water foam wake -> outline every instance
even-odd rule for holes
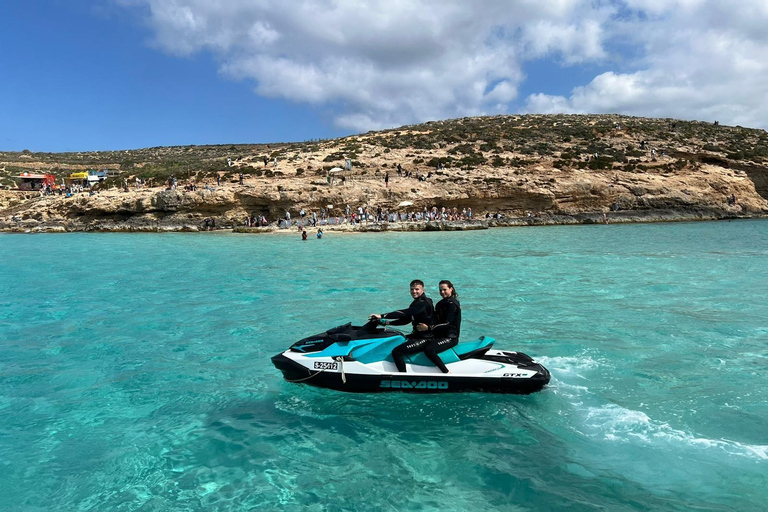
[[[536,361],[542,364],[551,371],[561,374],[572,375],[581,378],[586,378],[583,374],[590,370],[598,368],[601,362],[587,355],[582,356],[559,356],[551,357],[545,356],[537,357]]]
[[[594,432],[596,436],[602,435],[605,440],[621,442],[628,442],[632,440],[637,440],[648,444],[661,442],[703,449],[719,449],[731,455],[741,456],[763,460],[768,460],[768,445],[751,445],[725,439],[710,439],[699,437],[693,434],[676,429],[666,423],[654,420],[641,411],[632,410],[613,404],[597,407],[589,407],[585,421],[585,425]]]
[[[674,428],[667,423],[650,418],[646,413],[612,404],[587,407],[584,422],[585,429],[579,431],[591,437],[601,437],[605,440],[619,442],[639,441],[646,444],[663,442],[673,445],[681,445],[699,449],[720,450],[728,454],[761,460],[768,460],[768,445],[745,444],[726,439],[709,439]],[[553,377],[550,387],[557,394],[571,400],[571,405],[580,410],[591,398],[598,398],[583,382],[589,380],[589,373],[602,365],[600,360],[585,354],[580,356],[558,357],[540,357],[536,359],[552,371]]]

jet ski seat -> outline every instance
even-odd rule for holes
[[[319,343],[325,337],[321,350],[306,353],[307,357],[342,357],[365,364],[385,360],[393,362],[391,354],[393,349],[405,341],[403,335],[396,331],[381,330],[373,332],[373,337],[365,337],[354,334],[356,329],[348,324],[334,329],[323,335],[319,335],[297,342],[302,345],[293,349],[304,352],[303,348],[313,342],[315,337]],[[474,357],[482,357],[492,346],[495,340],[491,337],[481,336],[478,340],[466,342],[460,342],[456,347],[438,353],[445,365]],[[424,366],[434,366],[423,352],[405,357],[407,363]]]
[[[495,340],[494,338],[482,336],[478,339],[470,342],[461,342],[454,348],[443,351],[438,354],[440,358],[446,365],[473,357],[480,357],[486,353],[492,346]],[[434,365],[422,351],[421,352],[410,356],[406,356],[406,361],[412,364],[427,366]]]

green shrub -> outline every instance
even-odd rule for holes
[[[470,155],[474,155],[474,148],[469,144],[463,144],[454,147],[448,151],[449,154],[454,155],[461,154]]]
[[[612,168],[613,163],[612,159],[604,156],[600,156],[597,158],[592,157],[588,163],[588,168],[594,170],[601,170],[608,169]]]
[[[326,156],[323,160],[323,162],[330,162],[343,160],[345,159],[344,154],[343,152],[335,152]]]
[[[471,155],[467,155],[462,158],[458,161],[458,165],[462,167],[469,167],[469,168],[486,163],[487,159],[480,154],[473,154]]]
[[[451,157],[434,157],[427,161],[425,165],[433,168],[437,168],[439,162],[440,163],[447,167],[452,165],[455,160]]]

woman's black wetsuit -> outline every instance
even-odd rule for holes
[[[390,325],[404,325],[410,323],[413,325],[413,332],[406,337],[406,342],[394,348],[392,354],[395,363],[399,372],[406,372],[404,356],[422,351],[432,338],[432,332],[428,331],[420,331],[416,330],[416,326],[421,323],[431,325],[433,321],[434,310],[433,301],[423,294],[414,300],[407,309],[396,311],[382,315],[383,319],[390,320]]]
[[[458,344],[461,322],[461,309],[459,301],[454,297],[447,297],[438,302],[435,310],[436,324],[432,326],[431,330],[433,334],[433,338],[429,342],[424,349],[426,355],[444,374],[449,371],[438,355],[441,352],[452,348]]]

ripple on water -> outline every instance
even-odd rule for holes
[[[288,237],[95,234],[4,236],[0,248],[0,467],[0,494],[5,510],[688,510],[759,510],[768,498],[767,375],[765,368],[768,260],[768,221],[631,226],[548,227],[460,233],[393,233],[327,237],[302,244]],[[340,393],[285,382],[268,359],[300,338],[408,302],[407,283],[422,278],[435,299],[437,281],[451,278],[461,295],[464,340],[484,334],[497,338],[496,348],[527,352],[553,372],[550,386],[535,395],[361,395]],[[106,273],[89,270],[94,255],[111,263]],[[450,258],[431,257],[430,247],[450,248]],[[27,267],[9,266],[22,253]]]

